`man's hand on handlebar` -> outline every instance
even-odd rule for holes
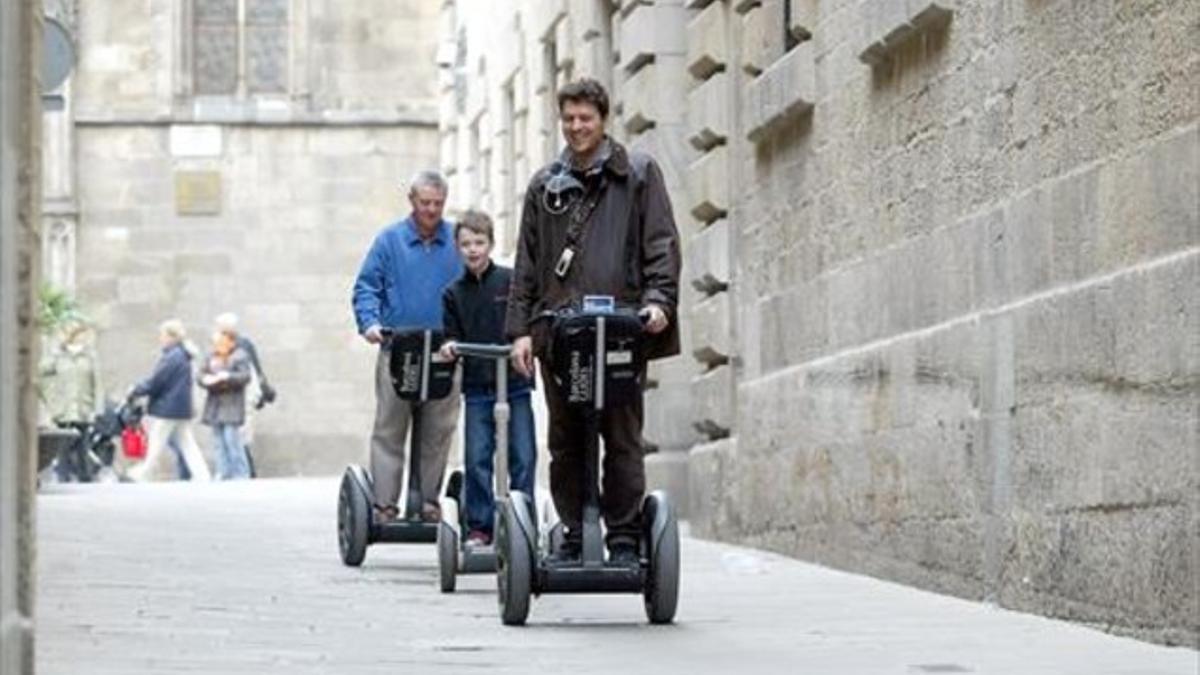
[[[380,344],[384,341],[383,328],[377,324],[371,326],[364,331],[363,334],[364,339],[369,343],[374,344]]]
[[[453,340],[449,340],[444,342],[439,350],[439,356],[446,361],[452,361],[456,359],[458,355],[457,350],[457,343]]]
[[[651,303],[642,308],[638,313],[643,319],[646,331],[652,334],[656,334],[660,333],[668,327],[669,323],[666,312],[659,305]]]
[[[512,363],[517,372],[526,377],[532,377],[534,370],[534,361],[531,336],[523,336],[518,338],[513,342],[511,355]]]

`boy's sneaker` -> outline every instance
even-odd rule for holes
[[[472,548],[485,547],[491,544],[492,537],[487,533],[481,530],[471,530],[468,534],[465,544],[467,548]]]

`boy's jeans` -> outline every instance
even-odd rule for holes
[[[246,453],[241,441],[240,432],[237,426],[229,424],[217,424],[213,426],[216,454],[216,479],[223,480],[249,478],[250,474]]]
[[[493,472],[495,448],[494,394],[465,394],[465,456],[464,506],[468,530],[479,530],[490,534],[493,529],[494,515]],[[522,392],[509,399],[511,410],[508,441],[510,490],[519,490],[532,496],[535,482],[536,440],[530,392]]]

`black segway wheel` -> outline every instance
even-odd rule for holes
[[[674,511],[664,494],[655,492],[647,498],[645,508],[649,566],[644,594],[645,612],[651,624],[666,624],[672,622],[677,609],[680,573],[680,546],[677,520]]]
[[[516,507],[513,502],[505,500],[501,504],[501,515],[499,519],[496,540],[499,607],[502,621],[506,625],[524,625],[528,616],[530,605],[532,574],[532,563],[530,548],[520,528],[515,511]]]
[[[342,561],[347,566],[356,567],[362,564],[367,549],[371,514],[370,501],[358,479],[354,476],[354,467],[345,470],[339,491],[338,510],[338,538],[339,550]]]
[[[438,529],[437,540],[437,545],[439,568],[439,588],[444,593],[449,593],[455,591],[458,559],[459,538],[456,531],[446,522],[441,522]]]

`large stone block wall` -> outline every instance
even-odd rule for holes
[[[728,220],[732,232],[736,409],[734,436],[697,446],[691,456],[694,526],[707,536],[750,543],[838,567],[1174,643],[1197,643],[1200,355],[1200,142],[1195,3],[811,1],[791,3],[793,46],[788,50],[780,16],[754,16],[782,3],[710,3],[702,12],[725,12],[732,58],[725,68],[740,95],[724,170],[736,178]],[[720,390],[700,377],[692,394],[703,402]],[[705,166],[698,184],[707,193],[720,169]],[[694,320],[719,323],[718,313],[698,305]],[[715,268],[711,246],[702,243],[695,256]],[[725,330],[705,325],[694,333],[719,337]],[[697,60],[691,74],[713,70]]]
[[[76,289],[86,308],[100,322],[99,351],[105,388],[115,396],[151,369],[156,353],[156,326],[172,315],[184,319],[197,343],[206,347],[213,317],[224,310],[238,312],[248,335],[255,339],[280,400],[257,417],[254,455],[264,475],[331,474],[349,460],[363,461],[374,407],[372,350],[357,337],[349,301],[353,279],[376,232],[409,212],[404,183],[417,170],[437,167],[437,4],[421,0],[356,2],[290,1],[287,93],[265,96],[196,97],[191,89],[191,39],[187,21],[195,2],[80,2],[79,23],[80,66],[72,81],[74,166],[78,187]],[[219,197],[200,214],[183,214],[189,200],[176,182],[197,171],[219,185]]]

